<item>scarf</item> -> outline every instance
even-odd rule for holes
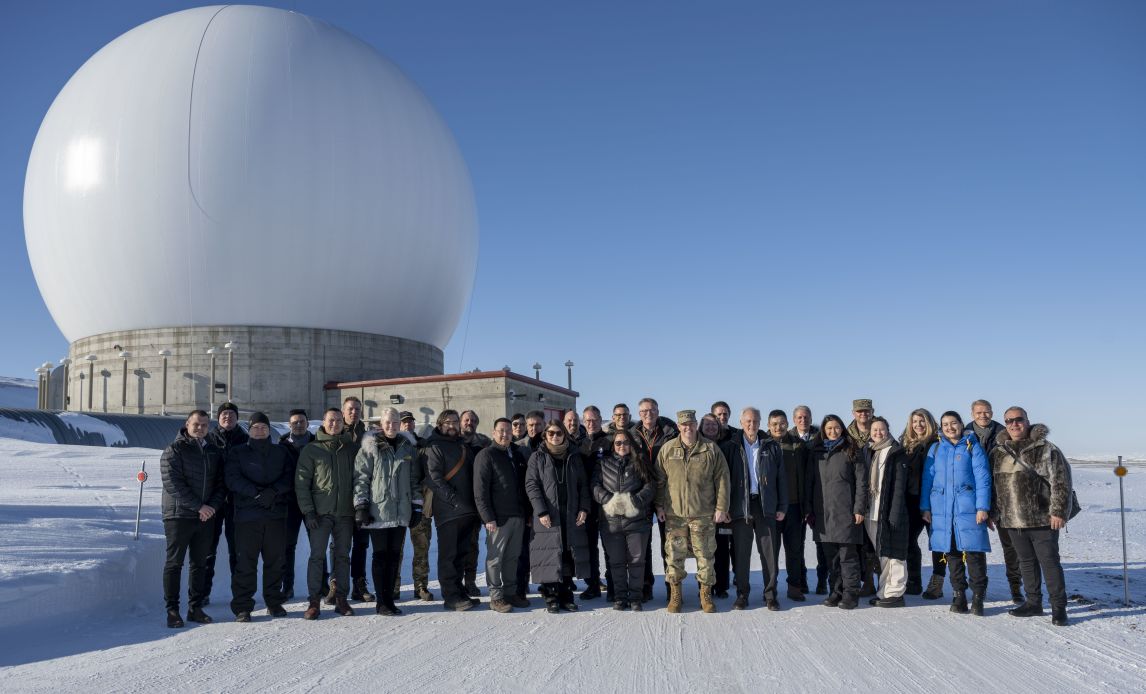
[[[882,461],[886,460],[887,451],[895,441],[891,436],[876,444],[870,444],[870,449],[872,454],[871,467],[869,474],[869,488],[871,496],[874,499],[879,490],[881,479],[880,470]]]
[[[559,460],[565,457],[569,444],[568,437],[565,437],[560,445],[553,445],[547,441],[545,444],[547,451],[555,458]]]
[[[846,434],[835,440],[823,439],[823,444],[827,451],[831,452],[839,445],[844,441]]]

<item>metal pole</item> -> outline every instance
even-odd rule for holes
[[[93,410],[93,404],[95,383],[94,376],[94,360],[89,360],[89,378],[88,411]]]
[[[228,370],[227,393],[228,401],[233,402],[233,382],[234,378],[233,357],[234,352],[233,349],[228,349]]]
[[[145,459],[142,463],[141,471],[137,475],[140,484],[139,497],[137,507],[137,512],[135,522],[134,540],[138,540],[139,536],[144,483],[147,480],[146,465]]]
[[[121,413],[126,413],[127,389],[128,365],[128,358],[123,356],[122,383]]]
[[[210,372],[209,395],[210,406],[209,411],[214,414],[215,410],[215,404],[214,400],[215,392],[216,368],[216,351],[213,347],[208,349],[208,353],[210,356]]]
[[[79,394],[78,405],[77,409],[82,412],[83,410],[83,401],[84,391],[83,393],[85,376],[81,369],[79,377]]]
[[[1118,465],[1115,472],[1119,479],[1120,503],[1121,526],[1122,538],[1123,568],[1124,598],[1124,606],[1130,606],[1128,583],[1128,571],[1125,516],[1125,507],[1123,479],[1126,473],[1126,469],[1122,464],[1122,456],[1118,456]]]

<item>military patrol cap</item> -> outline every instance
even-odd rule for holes
[[[402,411],[399,413],[400,421],[406,421],[407,419],[411,420],[415,420],[414,415],[409,411]]]
[[[677,423],[680,424],[691,422],[696,423],[696,410],[682,410],[677,412]]]
[[[874,411],[873,402],[871,399],[855,399],[853,402],[853,411]]]

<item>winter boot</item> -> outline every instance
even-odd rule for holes
[[[926,589],[922,592],[921,597],[928,600],[936,600],[943,597],[943,588],[945,576],[933,574],[930,579]]]
[[[838,607],[841,602],[843,598],[842,594],[833,592],[823,601],[822,605],[829,607]]]
[[[700,593],[700,602],[702,609],[705,613],[716,613],[716,607],[713,601],[713,587],[710,585],[702,585]]]
[[[354,614],[353,610],[348,603],[345,596],[336,596],[335,603],[335,612],[343,616],[351,616]]]
[[[972,597],[970,610],[972,615],[981,617],[984,613],[984,596],[980,593],[973,593]]]
[[[375,596],[369,592],[365,577],[360,577],[352,580],[352,590],[349,598],[357,601],[368,602],[375,601]]]
[[[203,611],[201,607],[191,607],[187,616],[187,620],[193,622],[201,624],[209,624],[213,623],[213,619]]]
[[[1010,586],[1012,602],[1017,605],[1020,605],[1027,602],[1020,584],[1013,584]]]
[[[383,616],[397,616],[402,614],[401,610],[394,605],[392,600],[386,601],[382,600],[378,600],[376,604],[376,614]]]
[[[629,608],[634,612],[638,612],[643,611],[643,605],[641,599],[633,599],[628,602]]]
[[[741,593],[739,593],[733,603],[732,609],[737,610],[746,610],[748,603],[748,595]]]
[[[822,578],[818,578],[816,585],[815,594],[820,595],[826,595],[828,592],[827,581],[826,577]]]
[[[1055,626],[1067,626],[1069,623],[1065,606],[1052,606],[1052,624]]]
[[[251,622],[251,613],[248,611],[244,611],[236,614],[235,621],[239,623],[247,623]]]
[[[490,600],[490,607],[491,609],[500,613],[509,613],[513,611],[513,605],[503,598],[495,598]]]
[[[526,597],[514,594],[509,596],[506,600],[512,607],[517,608],[527,609],[531,607],[531,603]]]
[[[804,592],[797,586],[789,585],[787,591],[787,598],[796,602],[803,602],[806,600]]]
[[[856,594],[848,592],[843,595],[839,601],[838,608],[846,610],[850,610],[855,609],[858,605],[858,598]]]
[[[185,623],[178,610],[168,610],[167,611],[167,628],[181,628],[185,626]]]
[[[476,585],[476,579],[466,580],[465,589],[469,597],[479,597],[481,593],[480,589]]]
[[[284,609],[282,605],[277,605],[272,607],[268,607],[267,610],[270,617],[277,618],[282,618],[288,616],[288,612]]]
[[[599,598],[602,596],[602,592],[599,587],[591,583],[580,595],[580,600],[589,600]]]
[[[309,602],[308,607],[303,616],[304,620],[314,620],[319,618],[321,607],[321,601],[318,599],[311,599]]]
[[[955,591],[951,606],[950,611],[957,614],[967,614],[969,611],[966,595],[964,591]]]
[[[680,583],[671,583],[669,586],[669,598],[667,608],[668,613],[679,613],[681,610],[683,599]]]
[[[416,596],[419,599],[423,601],[432,601],[435,599],[433,594],[429,590],[426,584],[419,583],[415,585],[414,591]]]
[[[325,604],[329,606],[334,606],[337,592],[337,582],[335,578],[331,577],[328,583],[329,589],[324,599]]]
[[[1040,616],[1044,614],[1042,605],[1029,602],[1025,602],[1021,605],[1008,611],[1008,615],[1016,617],[1025,617]]]

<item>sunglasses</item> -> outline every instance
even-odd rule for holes
[[[546,431],[546,435],[550,437],[559,437],[564,435],[564,432],[557,430],[550,430]]]
[[[1010,425],[1018,423],[1022,423],[1026,421],[1026,417],[1015,417],[1013,418],[1008,418],[1004,420],[1006,425]]]
[[[613,443],[614,447],[626,447],[630,446],[629,442],[625,441],[620,441]]]

